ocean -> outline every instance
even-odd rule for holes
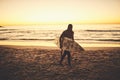
[[[0,45],[12,45],[16,44],[17,46],[17,43],[25,45],[33,45],[48,46],[55,46],[55,42],[57,38],[58,39],[62,32],[67,29],[67,24],[59,24],[55,25],[57,24],[50,25],[52,24],[48,25],[47,24],[45,25],[41,25],[23,26],[6,26],[0,27]],[[99,45],[106,47],[120,47],[120,24],[73,24],[73,28],[75,41],[79,43],[79,44],[84,46],[88,46],[92,47],[93,46],[98,46],[99,48]]]

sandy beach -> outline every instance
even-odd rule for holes
[[[48,47],[28,46],[0,46],[0,80],[120,80],[120,48],[110,48],[106,47],[96,48],[93,47],[89,48],[85,48],[85,51],[79,53],[77,52],[73,52],[72,55],[72,67],[67,66],[67,58],[65,58],[63,62],[63,66],[61,66],[58,64],[60,59],[60,52],[59,48]]]

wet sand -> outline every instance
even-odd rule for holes
[[[86,51],[80,52],[81,53],[76,52],[72,53],[72,67],[69,67],[67,64],[67,58],[65,58],[63,62],[63,66],[61,66],[57,63],[59,63],[60,55],[60,51],[58,48],[48,47],[41,47],[33,46],[35,47],[29,46],[30,47],[26,46],[0,46],[0,80],[120,80],[120,48],[103,48],[85,48]]]

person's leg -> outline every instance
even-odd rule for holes
[[[64,58],[66,55],[66,51],[64,51],[63,55],[61,57],[60,63],[62,66],[62,62]]]
[[[67,51],[68,59],[68,65],[71,66],[71,55],[69,51]]]

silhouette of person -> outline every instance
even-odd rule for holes
[[[63,32],[60,37],[59,39],[61,51],[63,46],[62,44],[64,36],[65,37],[69,38],[73,40],[74,40],[74,32],[72,31],[73,25],[71,24],[69,24],[67,30],[63,31]],[[61,55],[60,65],[62,65],[62,62],[65,56],[67,55],[68,57],[68,65],[71,66],[71,55],[70,51],[64,50],[62,55],[61,53]]]

